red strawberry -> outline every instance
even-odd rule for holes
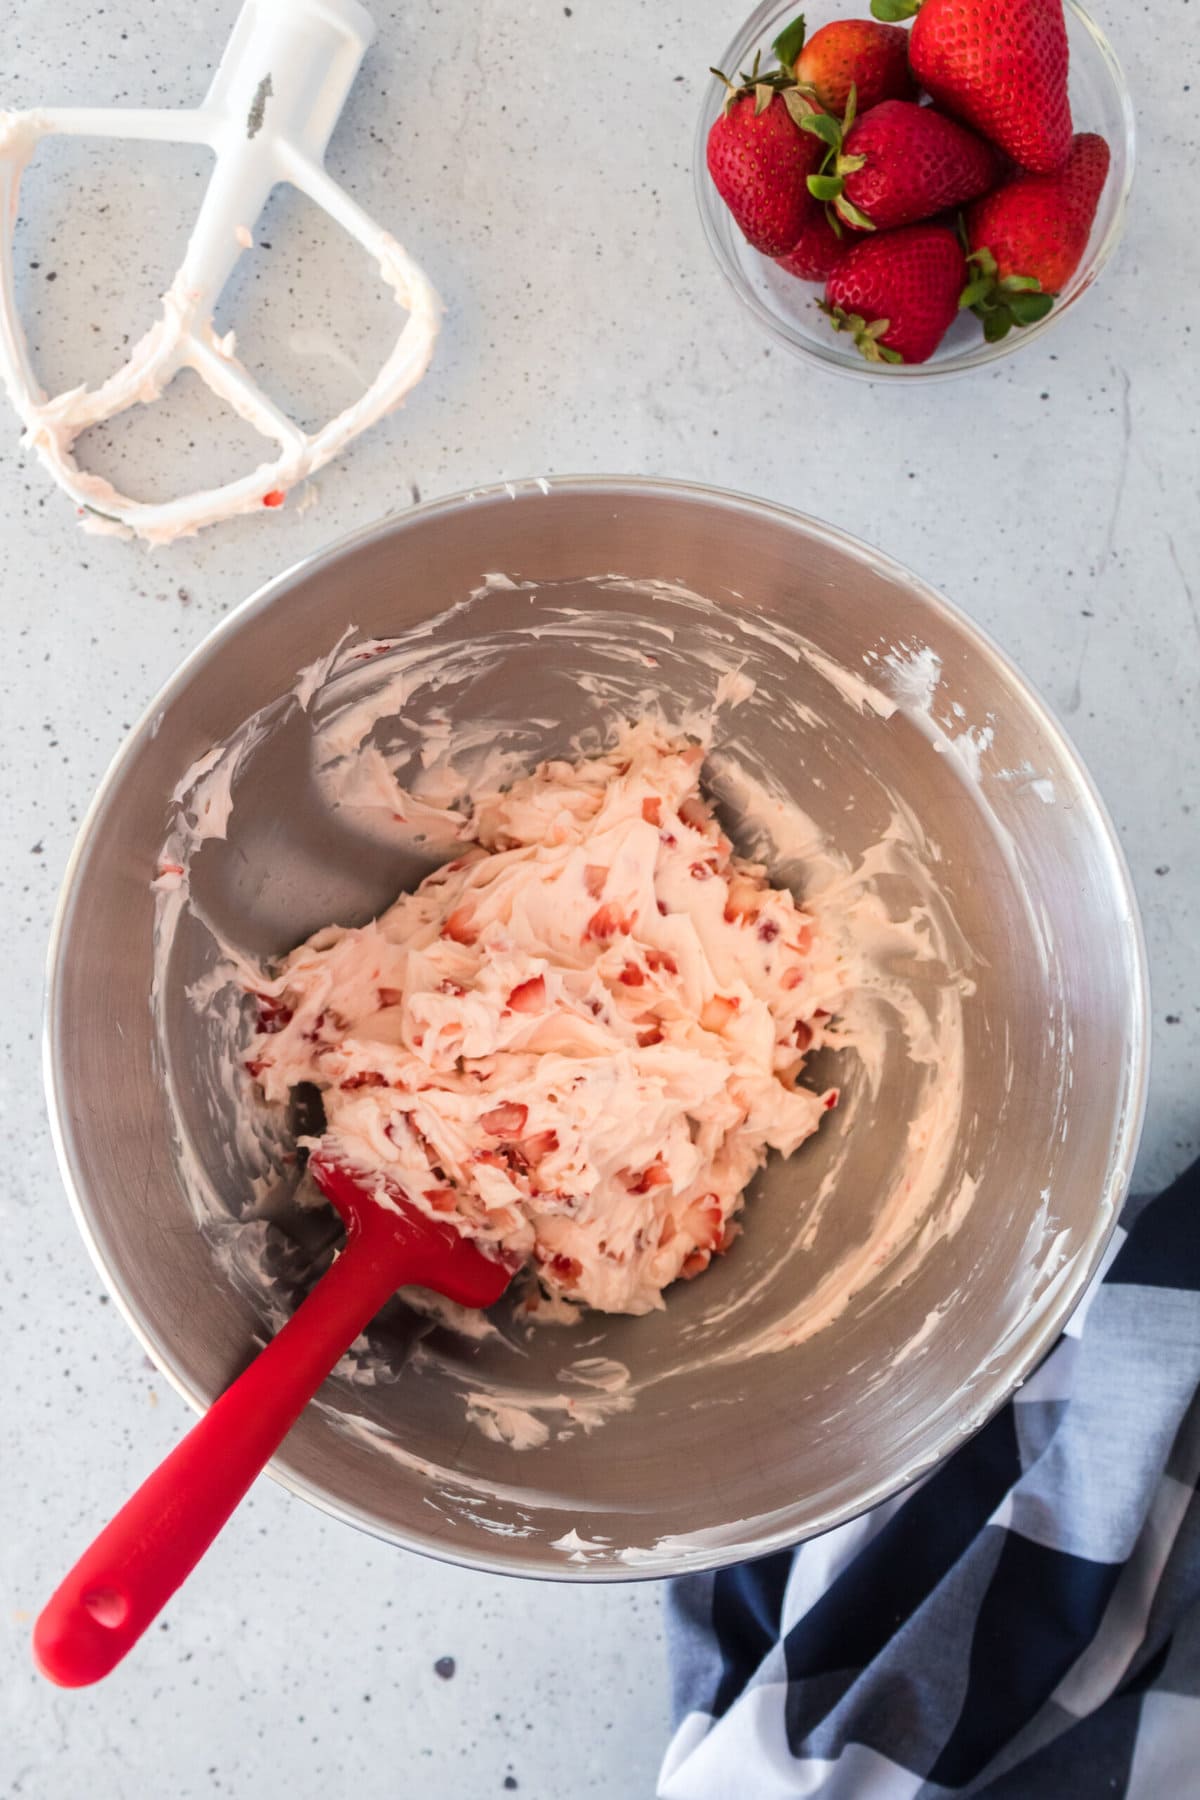
[[[814,101],[801,93],[790,74],[780,70],[758,78],[756,70],[738,88],[714,70],[730,91],[725,107],[709,131],[706,163],[714,184],[749,244],[769,256],[786,255],[797,241],[813,204],[805,179],[817,169],[826,151],[820,139],[800,129],[799,121],[819,111]]]
[[[888,229],[929,217],[985,193],[998,179],[1002,163],[994,147],[936,109],[904,100],[884,101],[856,121],[850,108],[840,130],[831,133],[822,119],[822,134],[831,147],[828,169],[809,180],[810,189],[822,200],[831,201],[845,222],[859,229]]]
[[[797,241],[787,255],[776,259],[780,267],[802,280],[824,282],[849,247],[847,239],[839,236],[830,222],[827,207],[818,204],[810,213]]]
[[[1104,138],[1091,133],[1075,135],[1066,164],[1057,172],[1044,175],[1022,174],[969,207],[965,218],[973,277],[961,300],[983,320],[985,336],[992,342],[1004,337],[1013,324],[1024,325],[1044,316],[1074,273],[1084,253],[1109,168],[1110,150]]]
[[[883,21],[917,16],[910,35],[910,61],[914,73],[936,102],[974,125],[1026,170],[1046,174],[1062,166],[1071,147],[1072,127],[1067,84],[1069,54],[1062,0],[871,0],[871,11]]]
[[[964,254],[955,232],[943,225],[916,224],[856,242],[826,282],[824,306],[836,329],[850,330],[861,353],[870,361],[917,363],[928,360],[956,315],[966,267]]]
[[[823,26],[805,43],[805,23],[801,16],[775,40],[774,50],[783,66],[791,67],[798,82],[810,89],[823,108],[840,116],[845,111],[851,86],[856,88],[860,113],[889,98],[914,99],[917,89],[908,62],[908,33],[899,27],[867,19],[839,19]]]

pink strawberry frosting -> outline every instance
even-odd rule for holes
[[[814,1131],[838,1095],[797,1085],[806,1053],[828,1041],[845,970],[788,892],[770,887],[764,868],[737,858],[699,789],[702,747],[646,724],[628,728],[603,756],[546,763],[504,791],[479,795],[462,830],[465,851],[365,927],[325,927],[292,953],[259,992],[261,1013],[247,1062],[269,1101],[284,1103],[296,1083],[315,1083],[325,1102],[324,1150],[355,1166],[385,1205],[400,1195],[536,1271],[543,1292],[619,1313],[656,1309],[671,1281],[697,1274],[735,1237],[746,1185],[772,1149],[789,1156]]]

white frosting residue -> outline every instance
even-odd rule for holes
[[[472,1392],[466,1395],[466,1413],[468,1422],[477,1427],[493,1442],[504,1443],[517,1450],[535,1449],[545,1444],[550,1437],[550,1427],[525,1406],[506,1403],[493,1394]]]
[[[162,297],[160,318],[132,345],[125,364],[96,389],[80,385],[49,398],[34,379],[22,326],[14,316],[0,335],[0,374],[24,427],[24,440],[57,484],[75,501],[84,531],[165,545],[223,519],[279,507],[290,490],[329,462],[354,438],[400,404],[430,366],[442,306],[426,275],[393,237],[355,210],[351,228],[371,254],[380,276],[407,317],[394,346],[361,396],[314,433],[305,432],[278,409],[235,355],[233,333],[217,334],[212,315],[217,298],[202,264],[192,266],[192,250]],[[74,458],[75,443],[86,430],[135,404],[152,405],[182,369],[192,370],[230,409],[278,447],[278,455],[220,486],[154,504],[128,498],[104,477],[82,470]],[[0,113],[0,156],[9,164],[8,199],[15,219],[22,173],[41,139],[58,129],[52,112]],[[344,223],[350,202],[322,170],[311,169],[307,184],[310,198]],[[237,222],[230,231],[239,254],[252,245],[251,223]]]

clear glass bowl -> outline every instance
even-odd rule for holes
[[[1014,330],[997,344],[985,343],[978,321],[968,313],[957,319],[928,363],[909,365],[867,364],[846,335],[835,333],[817,307],[822,290],[785,272],[746,243],[707,174],[705,152],[708,133],[723,104],[726,89],[714,78],[705,91],[694,151],[694,180],[703,228],[719,268],[744,306],[776,340],[801,357],[835,371],[868,380],[909,381],[960,374],[1010,355],[1057,326],[1096,279],[1120,238],[1135,167],[1135,123],[1131,97],[1121,68],[1103,33],[1074,0],[1064,0],[1070,55],[1070,95],[1076,131],[1096,131],[1107,139],[1113,158],[1084,259],[1050,313],[1036,325]],[[772,41],[801,8],[801,0],[764,0],[744,24],[717,65],[731,76],[749,66],[757,49],[768,61]],[[845,1],[816,0],[803,6],[811,34],[832,18],[866,13],[866,4],[849,7]]]

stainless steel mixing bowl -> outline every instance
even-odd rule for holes
[[[335,1376],[289,1438],[273,1473],[298,1494],[397,1543],[487,1569],[584,1579],[690,1571],[776,1548],[835,1525],[899,1489],[951,1450],[1010,1394],[1049,1347],[1097,1266],[1127,1181],[1141,1119],[1146,1067],[1146,983],[1140,931],[1125,865],[1095,790],[1053,717],[990,642],[915,576],[843,534],[780,509],[727,494],[650,481],[585,479],[531,483],[443,500],[361,534],[288,572],[236,610],[189,659],[128,739],[87,818],[66,882],[49,965],[48,1086],[62,1169],[87,1243],[128,1320],[162,1370],[198,1409],[228,1383],[263,1335],[272,1298],[241,1278],[240,1246],[256,1243],[282,1280],[328,1242],[276,1192],[256,1225],[250,1187],[259,1170],[210,1087],[211,1025],[184,992],[216,957],[207,930],[186,920],[167,967],[161,1043],[150,1010],[154,874],[173,790],[187,766],[281,694],[352,625],[384,638],[425,626],[430,668],[485,630],[493,649],[471,676],[416,693],[392,731],[420,735],[435,714],[498,719],[521,752],[559,749],[592,714],[598,668],[618,683],[618,652],[641,658],[625,692],[631,710],[655,687],[671,707],[712,697],[712,642],[735,648],[757,687],[723,727],[737,754],[778,780],[851,858],[879,835],[896,805],[929,841],[929,868],[955,918],[973,988],[963,1003],[964,1089],[945,1199],[969,1176],[978,1190],[953,1233],[937,1235],[905,1282],[866,1278],[844,1312],[788,1350],[750,1356],[748,1344],[803,1299],[862,1235],[907,1143],[913,1098],[894,1044],[877,1103],[862,1093],[789,1163],[773,1162],[747,1206],[743,1239],[701,1279],[672,1290],[665,1314],[476,1339],[418,1324],[399,1301],[377,1328],[367,1364]],[[193,890],[207,917],[256,956],[281,952],[322,922],[368,918],[423,866],[325,805],[313,770],[311,719],[294,704],[237,773],[228,839],[206,843],[193,865]],[[548,1442],[522,1451],[471,1424],[469,1393],[498,1386],[516,1408],[565,1386],[580,1399],[548,1420]],[[833,1169],[835,1186],[803,1253],[782,1254]],[[885,680],[895,668],[895,707],[872,705],[843,672]],[[180,1169],[208,1171],[203,1229]],[[606,1389],[619,1363],[639,1391],[629,1411]],[[953,972],[936,960],[909,971],[917,986],[948,982]],[[881,885],[893,909],[909,903],[902,870]],[[464,605],[499,570],[514,581]],[[919,690],[937,656],[941,685]]]

